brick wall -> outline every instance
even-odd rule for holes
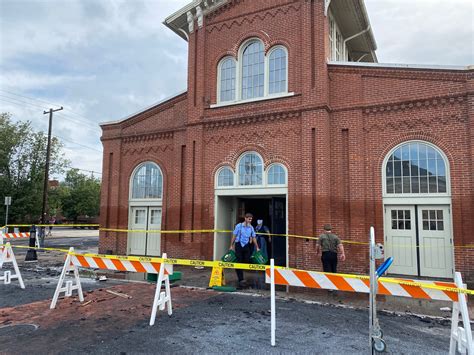
[[[104,164],[101,204],[101,225],[110,228],[128,228],[129,178],[137,165],[145,161],[157,162],[163,171],[164,185],[162,229],[212,229],[214,225],[214,174],[219,166],[226,163],[234,168],[241,153],[250,150],[261,153],[266,167],[273,162],[280,162],[288,168],[288,230],[290,234],[318,235],[324,223],[331,223],[344,240],[366,243],[369,227],[374,224],[378,241],[383,242],[382,160],[395,145],[408,140],[417,139],[435,144],[447,155],[450,164],[452,195],[452,221],[455,246],[473,244],[474,216],[474,181],[473,166],[474,144],[474,108],[472,72],[463,71],[327,65],[327,23],[323,13],[323,1],[233,1],[205,20],[204,26],[191,34],[189,41],[188,92],[119,123],[103,126]],[[261,38],[267,51],[274,44],[286,45],[289,55],[289,91],[296,94],[291,97],[218,108],[210,108],[216,101],[217,64],[224,55],[236,56],[240,43],[251,37]],[[164,234],[162,238],[162,250],[175,257],[212,258],[212,234]],[[289,239],[290,266],[320,270],[321,264],[315,254],[315,242],[302,239]],[[341,265],[341,272],[368,272],[368,248],[359,244],[346,244],[348,260]],[[127,239],[125,233],[101,232],[100,252],[126,253]],[[456,267],[468,280],[474,280],[474,252],[470,249],[455,248]]]

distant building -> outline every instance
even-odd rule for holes
[[[265,221],[273,233],[309,236],[321,234],[323,224],[330,223],[346,244],[348,260],[341,267],[342,272],[368,272],[368,228],[375,225],[377,241],[385,244],[386,254],[396,259],[389,272],[410,276],[450,278],[457,269],[468,280],[474,280],[474,250],[460,247],[474,243],[474,91],[473,68],[459,67],[379,64],[375,53],[376,45],[363,0],[269,1],[205,0],[192,2],[167,18],[164,24],[188,43],[188,86],[186,91],[121,120],[102,124],[104,153],[101,207],[101,226],[137,230],[174,230],[231,229],[247,210]],[[141,255],[159,255],[164,252],[173,257],[218,259],[228,250],[230,233],[177,234],[101,232],[100,252]],[[277,264],[317,270],[322,265],[315,254],[315,242],[304,238],[276,237],[272,246]]]
[[[59,186],[59,181],[57,180],[50,180],[49,179],[48,184],[49,189],[57,189]]]

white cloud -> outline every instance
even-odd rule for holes
[[[5,90],[19,90],[21,91],[51,86],[57,86],[63,84],[68,84],[75,81],[91,81],[95,79],[95,75],[84,76],[82,75],[60,75],[40,73],[20,70],[15,70],[4,72],[0,75],[1,88]]]

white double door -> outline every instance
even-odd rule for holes
[[[385,251],[386,257],[392,256],[394,261],[389,271],[390,273],[420,276],[449,278],[453,276],[454,267],[453,262],[453,249],[451,229],[451,218],[449,206],[425,205],[409,205],[405,206],[385,206]]]
[[[129,254],[134,255],[161,256],[161,231],[162,207],[131,207],[129,224],[131,232],[128,233],[128,248]]]

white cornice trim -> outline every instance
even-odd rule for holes
[[[341,66],[365,67],[386,68],[412,69],[419,69],[442,70],[453,70],[464,71],[473,70],[473,66],[462,66],[440,65],[432,65],[410,64],[383,63],[352,62],[344,62],[328,61],[327,63],[328,65]]]

